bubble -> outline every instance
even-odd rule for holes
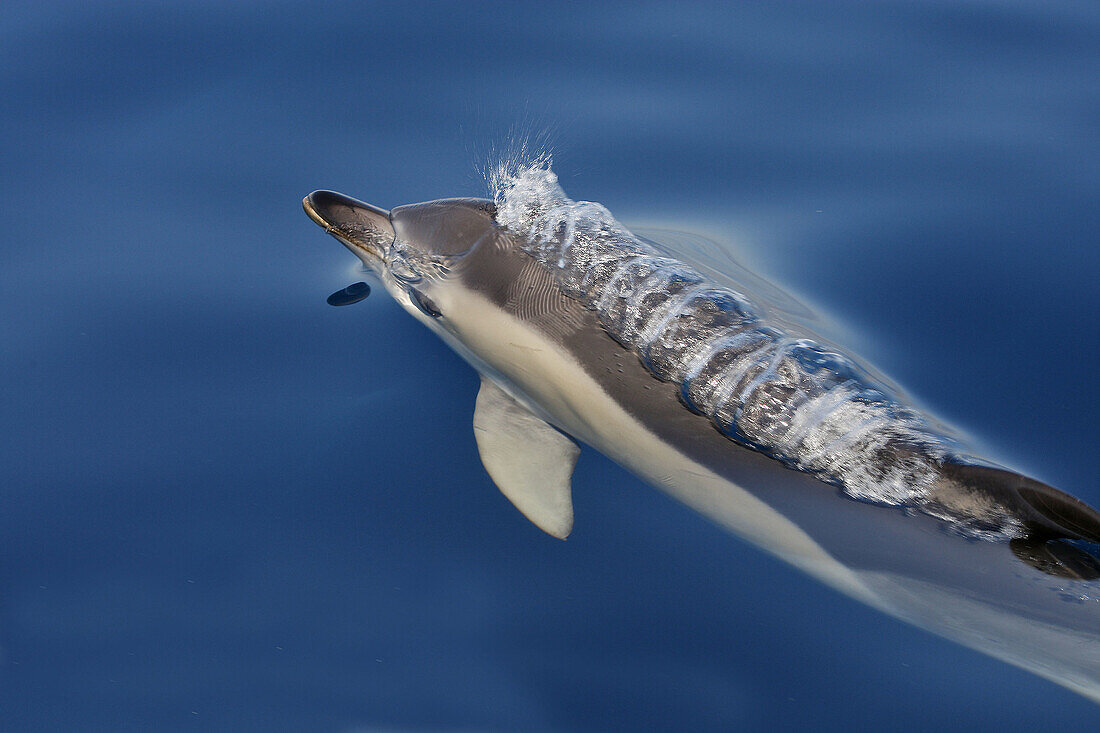
[[[599,203],[572,201],[562,190],[546,158],[527,165],[515,165],[492,178],[498,225],[517,234],[520,248],[550,269],[563,291],[594,311],[607,334],[634,353],[656,378],[679,385],[681,403],[708,418],[732,440],[841,487],[852,498],[893,505],[920,505],[937,477],[936,468],[954,442],[930,428],[929,422],[850,358],[811,339],[795,337],[778,324],[769,324],[760,308],[745,294],[714,283],[694,268],[633,235]]]

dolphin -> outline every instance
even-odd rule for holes
[[[582,442],[749,541],[840,591],[908,622],[1013,664],[1100,702],[1100,513],[1079,500],[1032,478],[973,456],[942,425],[907,404],[897,391],[843,352],[776,316],[702,265],[694,265],[627,230],[602,205],[568,199],[545,161],[501,170],[493,178],[493,199],[455,198],[382,209],[332,191],[314,191],[302,201],[307,215],[359,258],[397,302],[467,361],[482,377],[473,420],[477,448],[488,475],[508,499],[541,530],[563,540],[573,528],[571,478]]]

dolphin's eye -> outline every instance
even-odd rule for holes
[[[425,295],[420,291],[414,288],[409,288],[408,292],[413,303],[424,313],[433,318],[437,318],[441,316],[441,312],[432,300]]]

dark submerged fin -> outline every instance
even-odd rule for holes
[[[1006,470],[987,466],[953,463],[945,463],[940,470],[950,480],[951,488],[940,491],[952,491],[970,495],[996,505],[1007,514],[1021,522],[1035,538],[1083,540],[1100,544],[1100,512],[1074,497],[1031,478]]]
[[[948,480],[936,493],[933,500],[942,505],[980,508],[989,515],[973,517],[995,525],[995,515],[1014,518],[1025,527],[1027,534],[1009,541],[1009,548],[1018,560],[1048,575],[1082,581],[1100,580],[1100,560],[1083,543],[1100,543],[1100,512],[1076,498],[1033,479],[1007,470],[987,466],[947,463],[940,468]]]

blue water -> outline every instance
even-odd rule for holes
[[[561,183],[573,198],[602,201],[622,222],[705,233],[830,317],[835,331],[933,413],[957,426],[990,456],[1100,506],[1094,470],[1100,215],[1100,9],[1092,2],[897,2],[725,4],[255,3],[7,3],[0,17],[0,417],[0,730],[774,730],[778,728],[1090,729],[1100,717],[1097,706],[1053,684],[885,617],[784,567],[585,449],[574,478],[576,529],[564,544],[537,531],[500,496],[479,466],[470,423],[477,376],[379,291],[355,307],[328,308],[325,296],[359,278],[352,257],[301,213],[300,198],[314,188],[337,189],[385,207],[444,196],[485,194],[478,168],[517,133],[549,139]]]

